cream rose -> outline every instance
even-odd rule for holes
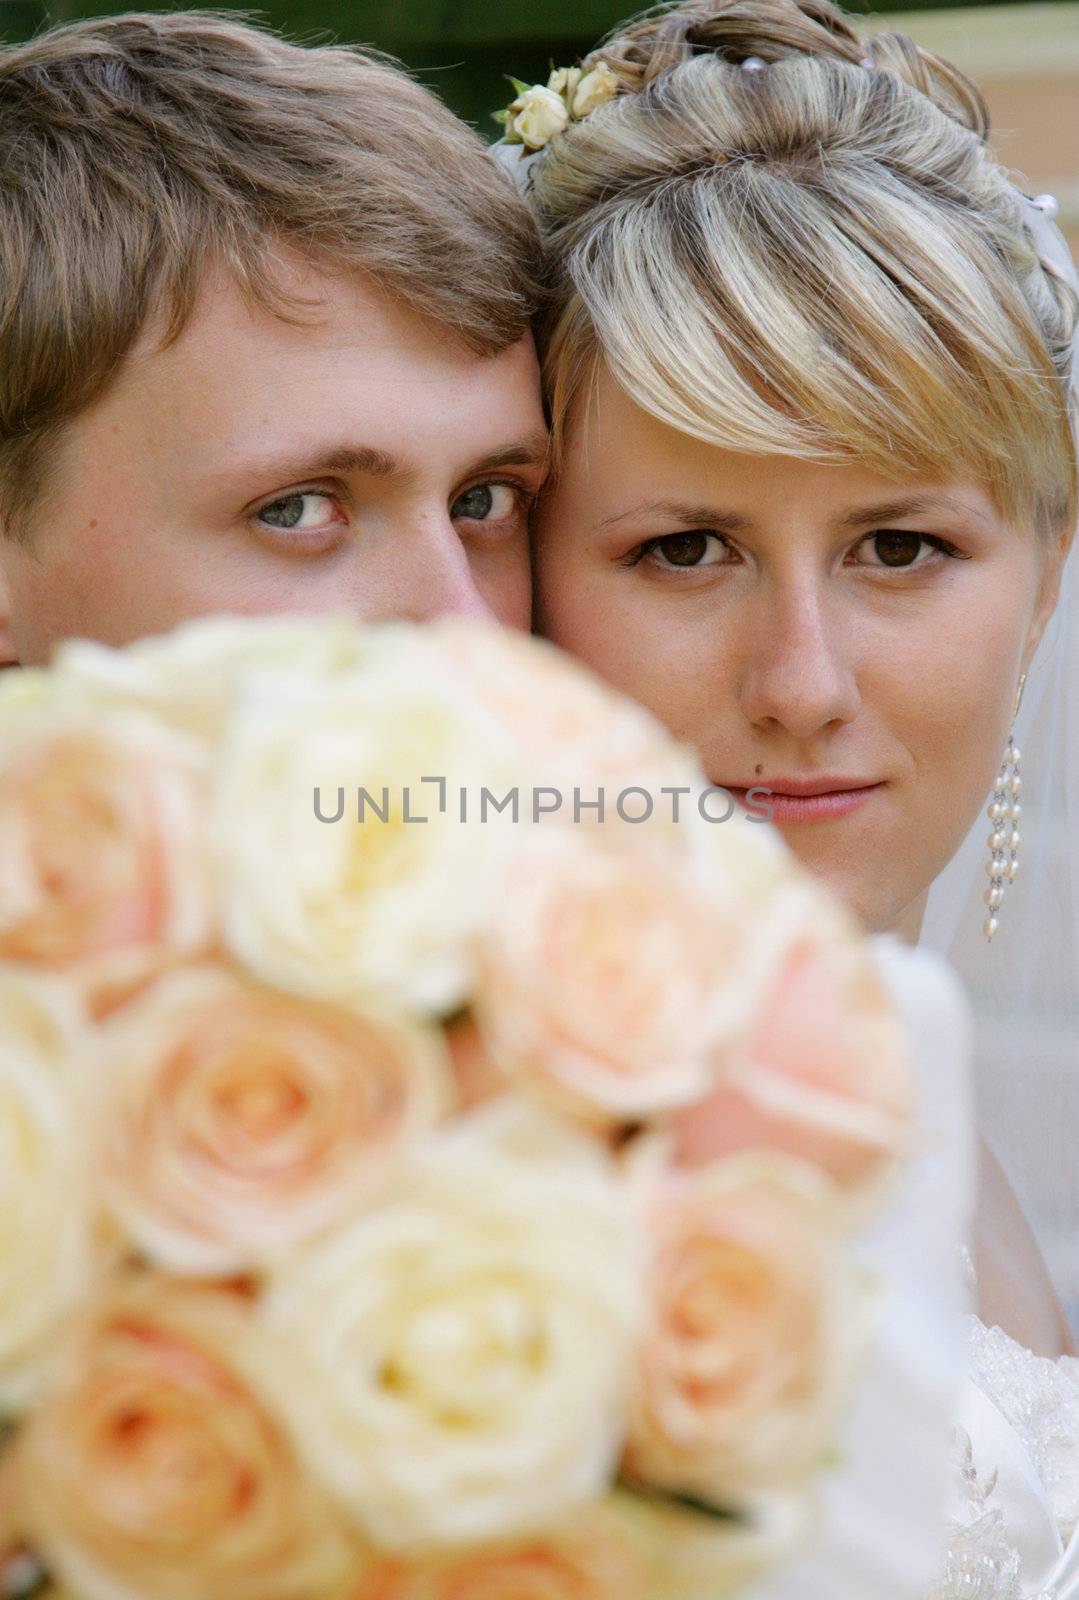
[[[449,1064],[436,1032],[270,991],[222,968],[205,966],[169,973],[101,1027],[86,1091],[97,1132],[102,1189],[128,1237],[152,1260],[177,1272],[217,1275],[250,1270],[353,1214],[387,1183],[397,1162],[448,1106],[452,1095]]]
[[[62,983],[0,965],[0,1413],[20,1410],[33,1398],[58,1328],[102,1269],[103,1257],[83,1154],[72,1076],[86,1042],[86,1026],[71,995]]]
[[[812,1503],[807,1496],[789,1495],[761,1497],[737,1520],[713,1515],[680,1502],[677,1498],[638,1488],[613,1494],[604,1508],[607,1518],[620,1526],[623,1541],[632,1540],[647,1569],[646,1600],[745,1600],[746,1592],[781,1561],[789,1557],[809,1528]]]
[[[533,85],[520,93],[509,108],[507,132],[515,134],[528,149],[535,150],[544,147],[554,135],[562,131],[569,124],[570,114],[565,99],[551,88],[541,85]]]
[[[281,682],[270,695],[252,694],[237,714],[223,746],[213,822],[226,941],[240,961],[262,980],[299,993],[424,1012],[452,1009],[466,996],[471,976],[471,943],[498,885],[500,848],[506,848],[510,830],[460,820],[459,789],[502,781],[506,770],[496,725],[476,704],[462,702],[438,682],[436,659],[417,636],[409,648],[335,680]]]
[[[196,743],[135,713],[85,714],[56,701],[29,718],[18,717],[0,733],[0,960],[58,969],[129,955],[134,950],[192,951],[206,942],[209,932],[208,892],[202,832],[205,774],[205,755]]]
[[[571,115],[576,119],[584,118],[599,106],[615,96],[619,86],[619,78],[607,63],[601,60],[595,68],[580,78],[570,98]]]
[[[283,1600],[322,1594],[345,1569],[346,1552],[332,1513],[296,1463],[287,1437],[247,1383],[245,1363],[256,1358],[262,1333],[238,1295],[179,1285],[151,1275],[118,1286],[65,1347],[53,1387],[19,1434],[15,1447],[17,1487],[27,1534],[52,1571],[84,1600]]]
[[[853,1293],[840,1250],[840,1214],[832,1185],[809,1167],[779,1156],[741,1156],[682,1175],[662,1170],[643,1181],[650,1266],[647,1278],[648,1326],[640,1347],[628,1457],[631,1471],[645,1482],[696,1495],[717,1506],[738,1506],[754,1493],[784,1488],[801,1480],[820,1462],[831,1438],[842,1379],[850,1377]]]
[[[675,864],[644,857],[605,839],[603,830],[534,833],[511,865],[502,902],[482,936],[475,1006],[477,1021],[492,1059],[513,1082],[524,1083],[567,1109],[594,1120],[635,1120],[701,1099],[721,1072],[724,1053],[742,1023],[749,1000],[739,979],[741,926],[736,903],[725,907],[721,894],[707,893]]]
[[[430,1141],[393,1197],[280,1271],[267,1303],[266,1322],[290,1350],[287,1381],[279,1390],[310,1466],[349,1507],[360,1529],[382,1548],[406,1552],[515,1536],[549,1524],[604,1490],[621,1451],[630,1353],[639,1328],[639,1282],[626,1191],[614,1175],[581,1156],[580,1141],[566,1129],[567,1159],[558,1162],[545,1133],[533,1160],[519,1160],[489,1134],[482,1117],[472,1138],[462,1122]]]
[[[897,1017],[879,981],[868,947],[839,915],[818,904],[802,923],[788,926],[788,945],[760,1002],[756,1023],[728,1075],[698,1104],[677,1113],[672,1124],[679,1159],[694,1166],[745,1148],[779,1150],[820,1167],[851,1195],[869,1196],[892,1171],[908,1143],[913,1108],[910,1057]]]
[[[399,626],[361,628],[344,618],[260,617],[221,616],[193,619],[166,635],[140,639],[119,650],[92,641],[76,640],[61,645],[52,672],[54,693],[69,703],[98,708],[136,708],[213,744],[219,740],[233,712],[253,692],[269,693],[273,681],[295,673],[326,680],[358,668],[397,643],[406,630]]]

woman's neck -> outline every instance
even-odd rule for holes
[[[879,931],[891,934],[912,946],[917,944],[920,934],[928,898],[928,889],[915,900],[910,903],[894,920]]]

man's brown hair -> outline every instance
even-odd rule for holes
[[[25,44],[0,49],[0,528],[23,535],[67,423],[102,394],[151,318],[161,316],[169,337],[182,331],[209,261],[221,262],[252,297],[283,315],[296,314],[273,270],[274,248],[284,247],[322,265],[364,273],[395,298],[448,329],[479,354],[495,354],[526,334],[540,273],[537,240],[529,216],[477,137],[433,95],[385,58],[347,46],[301,47],[274,34],[213,12],[126,15],[59,27]]]

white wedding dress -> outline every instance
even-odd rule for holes
[[[1037,1357],[1002,1331],[970,1317],[969,1363],[954,1440],[954,1489],[947,1554],[940,1584],[932,1591],[931,1600],[1079,1600],[1079,1359]]]
[[[1079,1358],[1038,1358],[998,1328],[989,1328],[963,1308],[971,1304],[972,1274],[961,1259],[973,1208],[974,1139],[967,1073],[970,1046],[965,1001],[948,973],[920,952],[878,938],[877,960],[914,1040],[922,1096],[923,1145],[900,1201],[871,1233],[869,1258],[887,1282],[872,1369],[839,1447],[845,1467],[821,1495],[812,1535],[793,1560],[750,1591],[752,1600],[1079,1600]]]

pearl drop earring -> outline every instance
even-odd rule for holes
[[[1022,787],[1020,750],[1015,746],[1013,734],[1009,733],[1007,745],[987,813],[993,829],[988,838],[990,857],[986,864],[986,872],[990,879],[990,885],[983,896],[989,911],[982,928],[986,939],[991,942],[999,927],[998,913],[1003,902],[1006,887],[1018,875],[1019,823],[1021,812],[1020,794]],[[1019,711],[1026,679],[1025,674],[1020,678],[1013,715],[1013,722]]]

